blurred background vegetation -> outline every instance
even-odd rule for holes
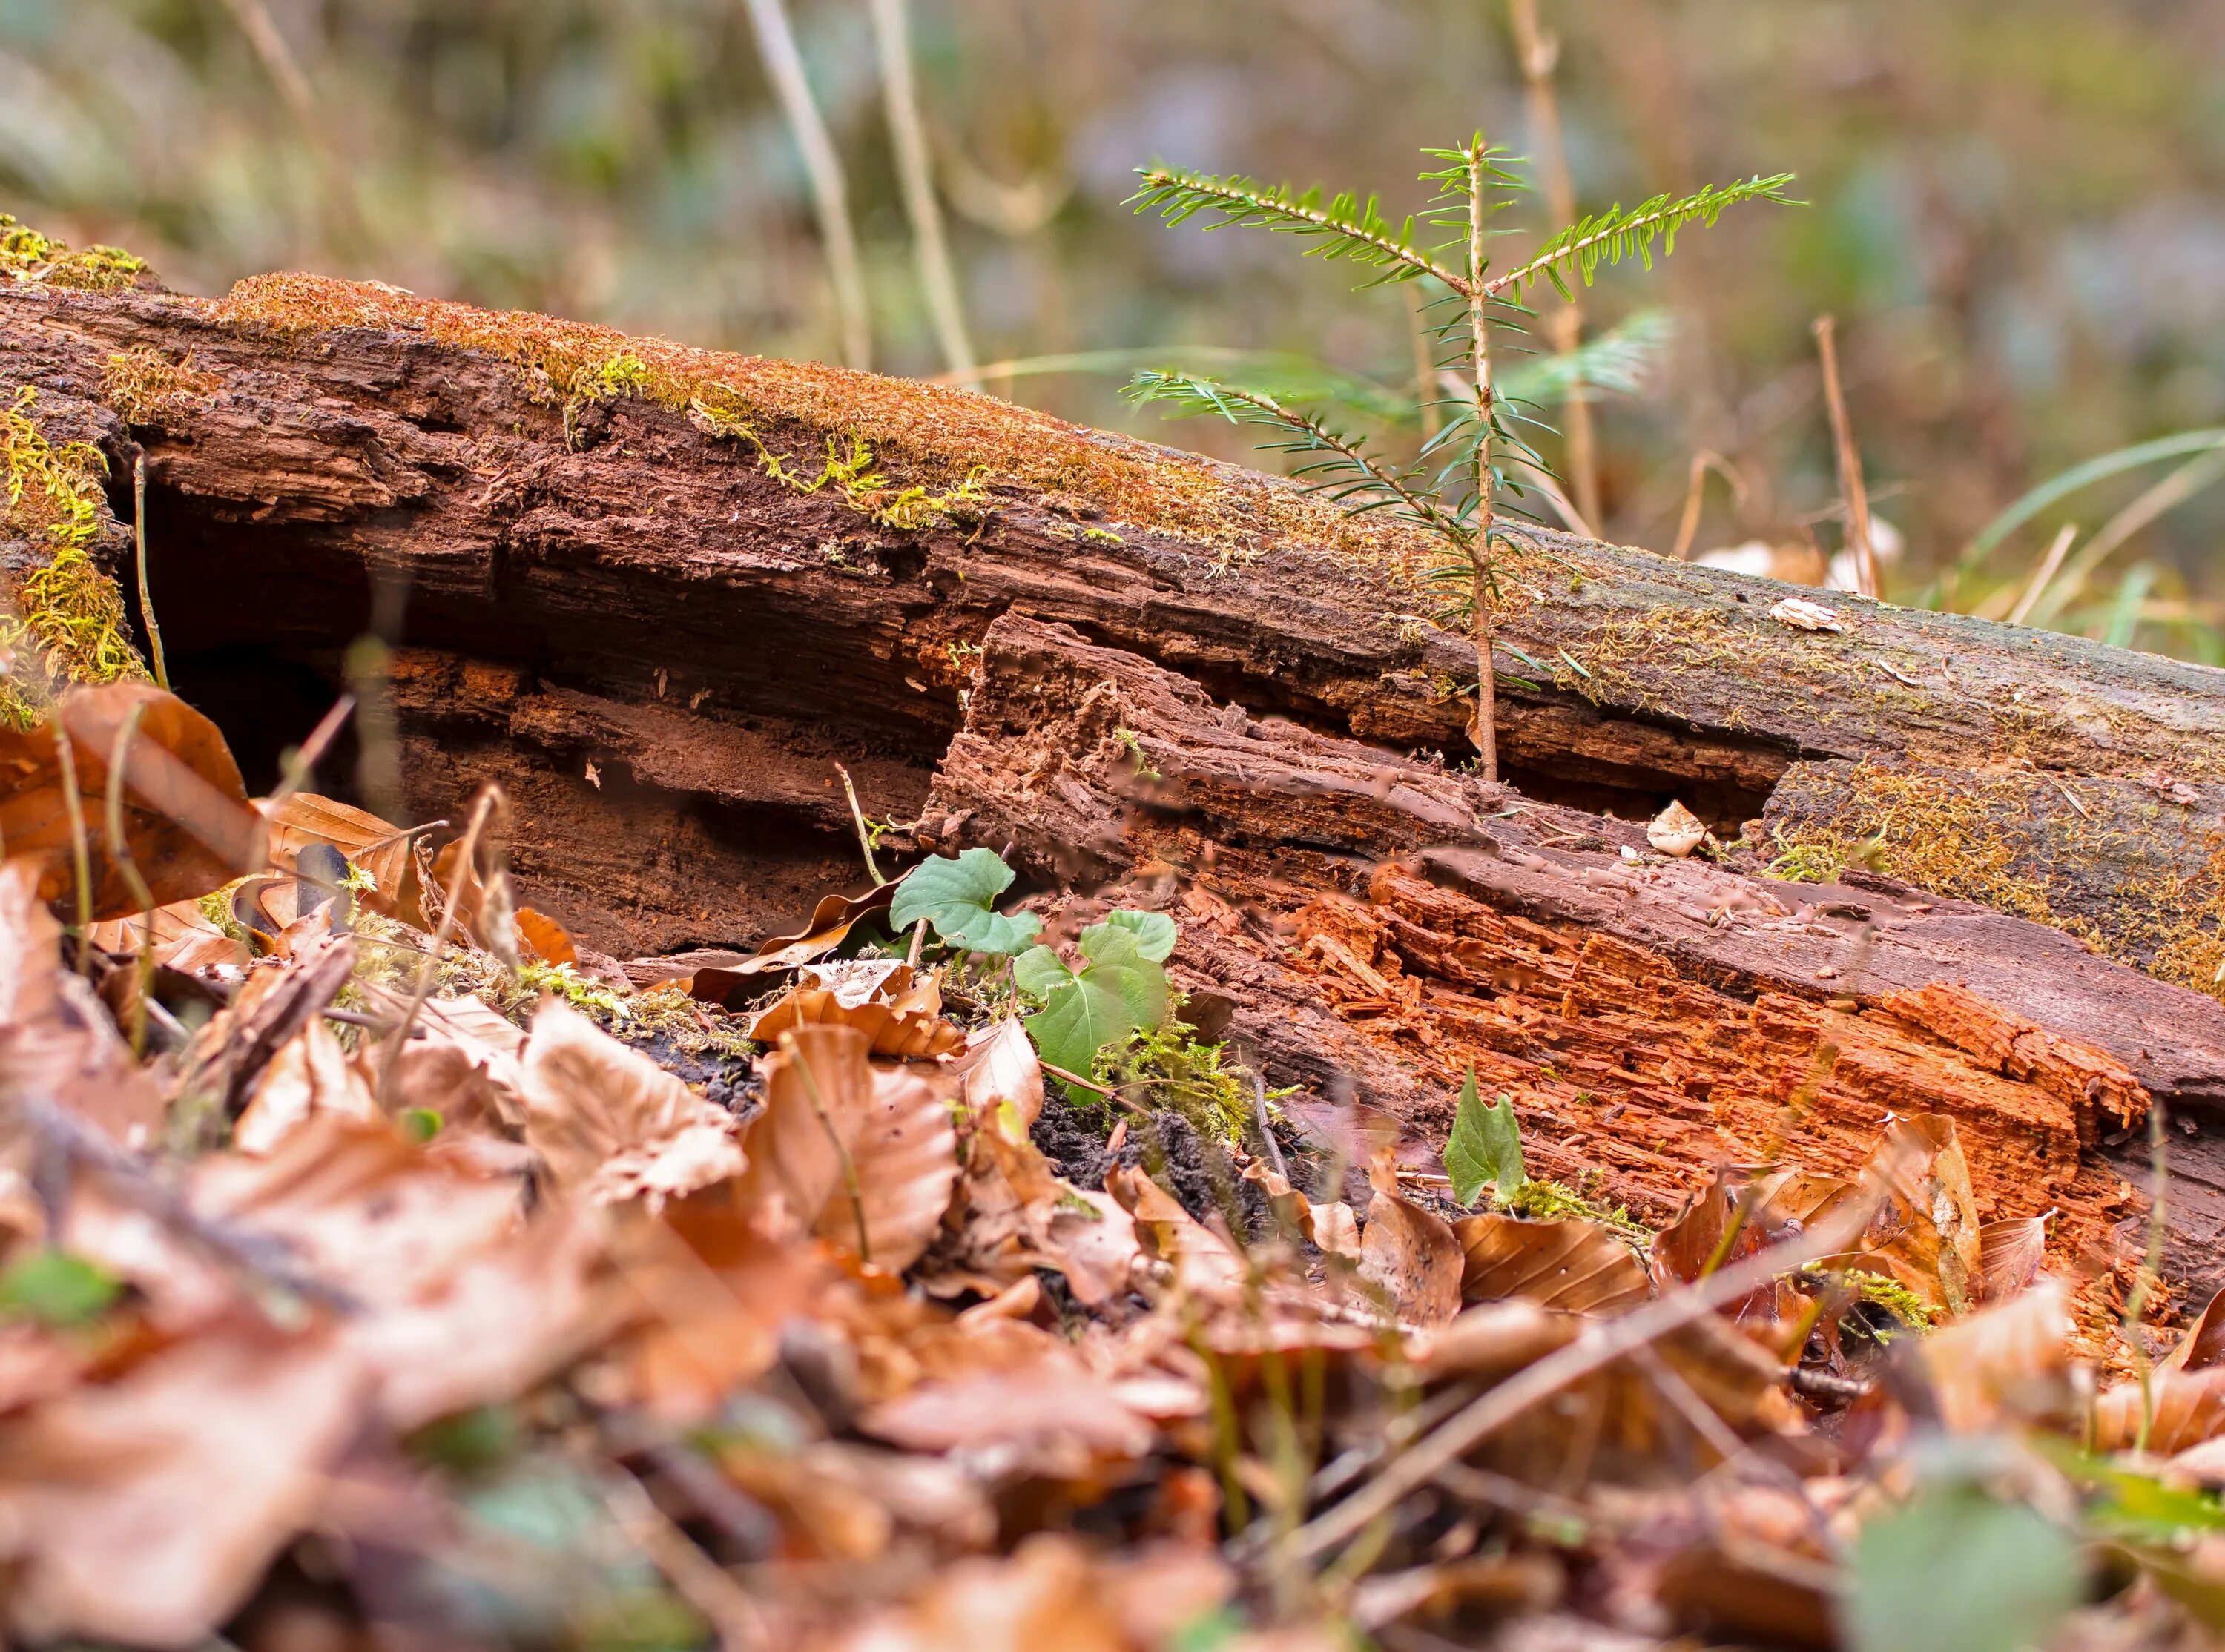
[[[2014,609],[2063,523],[2078,525],[2034,620],[2225,664],[2225,453],[2192,440],[2063,496],[1974,562],[1972,538],[2027,491],[2081,462],[2154,439],[2225,427],[2225,4],[2198,0],[1538,0],[1577,203],[1586,210],[1762,171],[1796,170],[1805,210],[1739,208],[1650,275],[1626,268],[1585,297],[1588,331],[1664,311],[1635,385],[1597,402],[1600,527],[1609,538],[1671,550],[1697,474],[1703,493],[1689,552],[1761,546],[1786,570],[1839,549],[1841,510],[1811,321],[1835,313],[1851,418],[1888,548],[1887,595],[2003,616]],[[149,258],[172,286],[207,294],[268,268],[305,267],[760,353],[839,357],[840,332],[807,174],[744,0],[0,0],[0,206],[58,237],[117,243]],[[1144,160],[1382,192],[1394,218],[1423,204],[1417,151],[1481,127],[1520,154],[1539,141],[1505,0],[909,0],[922,131],[986,388],[1077,419],[1242,456],[1245,437],[1204,422],[1172,427],[1116,396],[1132,347],[1180,365],[1187,345],[1293,352],[1397,388],[1415,377],[1407,301],[1257,235],[1173,233],[1121,205]],[[923,375],[947,366],[920,283],[867,0],[787,0],[807,76],[843,168],[865,269],[875,367]]]

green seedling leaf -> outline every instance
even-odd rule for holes
[[[123,1290],[122,1282],[93,1262],[66,1251],[42,1249],[17,1259],[0,1276],[0,1315],[29,1320],[56,1330],[80,1326],[98,1320],[116,1301]]]
[[[891,907],[891,924],[899,934],[922,919],[928,920],[943,942],[976,953],[1003,955],[1018,953],[1031,942],[1041,926],[1033,915],[1002,915],[994,910],[994,900],[1012,883],[1015,874],[994,851],[976,848],[953,858],[934,857],[916,866],[900,883]]]
[[[1170,990],[1163,965],[1141,949],[1143,944],[1156,945],[1163,937],[1154,933],[1142,939],[1132,927],[1108,922],[1090,926],[1080,937],[1080,947],[1087,963],[1078,973],[1068,970],[1049,946],[1033,949],[1015,964],[1017,984],[1043,1001],[1044,1008],[1024,1022],[1043,1060],[1076,1074],[1088,1074],[1100,1050],[1136,1029],[1155,1028],[1163,1021],[1170,1006]]]
[[[1852,1586],[1843,1603],[1848,1645],[1855,1652],[2017,1652],[2049,1643],[2055,1626],[2083,1598],[2087,1578],[2074,1536],[2023,1503],[1998,1501],[1974,1485],[1962,1484],[1925,1491],[1902,1508],[1874,1516],[1864,1524],[1854,1547]]]
[[[1473,1204],[1487,1183],[1494,1187],[1494,1203],[1503,1206],[1512,1200],[1526,1180],[1518,1122],[1509,1098],[1503,1094],[1496,1104],[1487,1107],[1480,1101],[1474,1069],[1470,1067],[1459,1096],[1455,1118],[1442,1156],[1455,1201],[1463,1206]]]
[[[1132,931],[1137,937],[1137,953],[1145,959],[1163,963],[1170,956],[1179,937],[1175,921],[1165,914],[1123,908],[1110,913],[1104,922],[1108,927]]]
[[[1047,1000],[1056,989],[1072,981],[1074,976],[1051,946],[1039,945],[1019,955],[1014,965],[1014,982],[1020,991],[1039,1000]]]
[[[404,1135],[412,1142],[422,1144],[430,1142],[443,1129],[444,1117],[438,1110],[426,1107],[414,1107],[404,1111],[398,1121]]]

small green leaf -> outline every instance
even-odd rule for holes
[[[407,1110],[400,1116],[399,1123],[403,1134],[412,1142],[422,1144],[431,1141],[444,1126],[443,1115],[437,1110],[427,1107],[414,1107]]]
[[[898,886],[891,908],[891,923],[898,934],[922,918],[931,923],[942,941],[976,953],[995,954],[1017,953],[1033,940],[1041,924],[1032,914],[1007,916],[995,912],[993,902],[1013,882],[1014,873],[994,851],[977,847],[955,858],[933,857],[915,868]]]
[[[2023,1503],[1997,1501],[1975,1486],[1964,1484],[1920,1491],[1909,1503],[1867,1520],[1854,1543],[1851,1588],[1843,1606],[1848,1643],[1856,1652],[2016,1652],[2051,1643],[2052,1630],[2084,1595],[2087,1576],[2074,1535]]]
[[[1019,990],[1037,999],[1048,999],[1056,989],[1072,980],[1074,976],[1052,946],[1037,945],[1015,959],[1014,981]]]
[[[1155,1028],[1164,1019],[1169,1005],[1169,988],[1163,965],[1144,950],[1143,942],[1132,928],[1107,923],[1090,926],[1080,936],[1080,948],[1090,961],[1083,978],[1112,991],[1121,999],[1135,1028]]]
[[[1100,1048],[1128,1032],[1132,1023],[1122,997],[1091,972],[1073,978],[1050,994],[1043,1010],[1028,1017],[1024,1025],[1043,1060],[1077,1075],[1087,1075]]]
[[[1108,926],[1132,931],[1137,935],[1137,951],[1143,959],[1163,963],[1170,956],[1178,939],[1178,931],[1174,921],[1163,913],[1123,908],[1109,913],[1104,922]]]
[[[44,1248],[21,1257],[0,1274],[0,1314],[29,1320],[53,1328],[69,1328],[91,1323],[106,1311],[122,1293],[123,1282],[95,1263],[69,1252]]]
[[[1473,1203],[1487,1183],[1494,1187],[1494,1203],[1504,1206],[1512,1199],[1526,1180],[1518,1122],[1509,1098],[1503,1094],[1497,1104],[1487,1107],[1480,1102],[1472,1067],[1461,1090],[1455,1117],[1442,1157],[1455,1200],[1463,1206]]]

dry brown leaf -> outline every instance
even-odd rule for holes
[[[43,1097],[84,1118],[121,1143],[137,1145],[157,1127],[164,1112],[163,1097],[157,1085],[131,1057],[95,995],[80,977],[60,969],[60,928],[39,896],[39,867],[30,860],[10,860],[0,866],[0,1092]]]
[[[74,914],[73,843],[52,717],[59,717],[71,741],[92,875],[92,912],[96,921],[119,917],[209,893],[261,864],[264,825],[246,800],[237,764],[215,724],[174,696],[146,683],[120,682],[68,693],[45,723],[28,732],[0,726],[0,841],[8,855],[30,858],[41,865],[40,897]],[[125,760],[123,784],[126,837],[130,858],[152,900],[140,899],[107,845],[105,801],[114,741],[135,707],[143,714]]]
[[[1516,1296],[1575,1312],[1611,1314],[1626,1310],[1651,1296],[1647,1272],[1620,1237],[1598,1224],[1580,1220],[1530,1221],[1503,1214],[1486,1213],[1456,1221],[1451,1227],[1467,1257],[1461,1287],[1463,1301],[1480,1302]]]
[[[562,924],[530,907],[519,907],[514,916],[520,941],[542,961],[554,965],[578,965],[580,959],[576,945]]]
[[[2047,1233],[2046,1216],[2004,1218],[1981,1224],[1978,1233],[1981,1263],[1981,1299],[1990,1303],[2006,1300],[2034,1284],[2044,1265]]]
[[[278,870],[292,876],[301,850],[311,844],[326,844],[371,875],[374,887],[357,892],[357,899],[372,910],[422,930],[431,929],[413,839],[405,830],[355,807],[311,793],[295,793],[274,804],[260,801],[255,805],[270,826],[269,860]]]
[[[1466,1261],[1460,1240],[1444,1221],[1400,1196],[1387,1153],[1379,1154],[1369,1176],[1374,1190],[1363,1233],[1358,1267],[1359,1277],[1381,1289],[1399,1319],[1424,1326],[1446,1324],[1460,1311]]]
[[[83,1386],[0,1427],[0,1551],[11,1563],[8,1616],[14,1634],[41,1640],[85,1637],[160,1648],[200,1645],[242,1604],[275,1557],[314,1514],[326,1472],[360,1430],[367,1378],[335,1331],[291,1338],[244,1322],[162,1351],[112,1383]]]
[[[874,1085],[864,1035],[847,1027],[814,1024],[789,1031],[764,1063],[764,1106],[749,1123],[743,1140],[748,1164],[737,1191],[745,1208],[761,1214],[768,1231],[792,1235],[808,1231],[832,1202],[840,1199],[851,1220],[854,1244],[859,1212],[849,1148],[874,1104]]]
[[[2094,1449],[2105,1452],[2141,1446],[2148,1452],[2167,1455],[2181,1453],[2225,1434],[2225,1292],[2214,1296],[2172,1351],[2152,1371],[2146,1396],[2137,1381],[2115,1384],[2097,1396],[2094,1409]]]
[[[205,916],[197,901],[183,901],[155,908],[152,912],[96,923],[89,934],[91,943],[108,953],[138,954],[149,928],[154,932],[150,961],[187,973],[244,969],[250,959],[247,948]]]
[[[389,1100],[396,1110],[421,1109],[440,1116],[444,1142],[459,1129],[495,1122],[521,1130],[524,1122],[520,1059],[526,1038],[519,1029],[478,998],[435,997],[421,1007],[417,1035],[403,1046],[396,1060]],[[381,1005],[398,1018],[405,1001],[386,994]]]
[[[1980,1433],[2006,1420],[2032,1421],[2063,1417],[2071,1409],[2072,1369],[2068,1344],[2071,1324],[2061,1282],[2045,1278],[2015,1297],[1935,1331],[1915,1344],[1916,1354],[1930,1382],[1943,1426],[1956,1433]]]
[[[1052,1344],[1024,1364],[982,1370],[954,1379],[925,1383],[863,1415],[859,1424],[863,1432],[912,1451],[994,1453],[1018,1468],[1049,1475],[1078,1478],[1106,1459],[1134,1459],[1150,1451],[1155,1433],[1149,1421],[1124,1403],[1116,1383],[1093,1373],[1072,1354]]]
[[[941,1016],[940,990],[931,978],[915,981],[910,970],[899,959],[860,959],[805,965],[802,980],[779,1001],[754,1017],[746,1029],[747,1037],[770,1043],[784,1032],[803,1025],[838,1025],[853,1028],[866,1037],[872,1055],[922,1060],[948,1054],[961,1047],[965,1035]]]
[[[1663,1289],[1694,1282],[1708,1272],[1739,1263],[1778,1240],[1789,1222],[1808,1223],[1852,1190],[1849,1184],[1784,1170],[1753,1181],[1734,1181],[1727,1170],[1721,1169],[1677,1221],[1656,1234],[1650,1253],[1650,1272]],[[1724,1318],[1774,1346],[1806,1328],[1809,1299],[1787,1281],[1772,1281],[1721,1310]]]
[[[1106,1190],[1130,1215],[1142,1248],[1173,1269],[1176,1282],[1182,1288],[1210,1300],[1232,1297],[1240,1289],[1248,1273],[1246,1263],[1227,1240],[1195,1219],[1182,1206],[1139,1168],[1113,1168],[1106,1172]]]
[[[860,1258],[891,1273],[900,1273],[919,1257],[939,1231],[959,1174],[954,1129],[941,1090],[910,1067],[874,1067],[870,1107],[847,1143],[860,1195],[857,1209],[842,1195],[828,1200],[815,1224],[817,1236],[839,1244],[859,1246]]]
[[[1494,1383],[1572,1342],[1585,1328],[1580,1316],[1520,1298],[1506,1298],[1466,1308],[1457,1317],[1413,1343],[1411,1356],[1418,1373],[1431,1381],[1464,1378]]]
[[[1922,1115],[1890,1124],[1865,1168],[1864,1179],[1881,1184],[1885,1195],[1865,1231],[1860,1252],[1846,1262],[1851,1266],[1888,1274],[1933,1309],[1959,1315],[1977,1302],[1982,1277],[1978,1219],[1967,1165],[1951,1119],[1941,1115]]]
[[[961,1100],[976,1118],[993,1117],[1006,1102],[1013,1107],[1024,1131],[1032,1127],[1040,1117],[1044,1103],[1044,1082],[1039,1059],[1019,1017],[1008,1016],[969,1035],[964,1053],[952,1063],[952,1070],[961,1080]]]
[[[252,1155],[266,1155],[314,1114],[326,1113],[383,1123],[384,1117],[366,1080],[320,1018],[314,1018],[272,1058],[249,1104],[234,1123],[231,1142],[237,1150]]]
[[[744,1158],[731,1117],[643,1056],[626,1048],[559,999],[551,998],[538,1009],[521,1063],[520,1088],[526,1142],[542,1154],[556,1184],[602,1204],[644,1198],[653,1209],[664,1200],[743,1174]]]

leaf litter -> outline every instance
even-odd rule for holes
[[[1374,1122],[1322,1140],[1284,1122],[1261,1076],[1183,1023],[1175,915],[1117,908],[1060,944],[989,851],[931,859],[860,898],[829,894],[796,932],[741,951],[618,962],[517,899],[491,793],[466,826],[395,824],[304,790],[251,804],[212,726],[136,683],[74,696],[0,767],[0,1615],[24,1643],[276,1646],[401,1635],[438,1645],[1138,1649],[1659,1645],[1686,1636],[1767,1646],[2037,1645],[2107,1614],[2155,1646],[2225,1627],[2225,1320],[2213,1304],[2165,1355],[2133,1313],[2097,1371],[2073,1310],[2098,1263],[2052,1250],[2044,1217],[1981,1221],[1951,1120],[1886,1119],[1859,1174],[1727,1163],[1657,1231],[1529,1175],[1515,1111],[1467,1075],[1429,1174]],[[126,719],[117,838],[98,807]]]

